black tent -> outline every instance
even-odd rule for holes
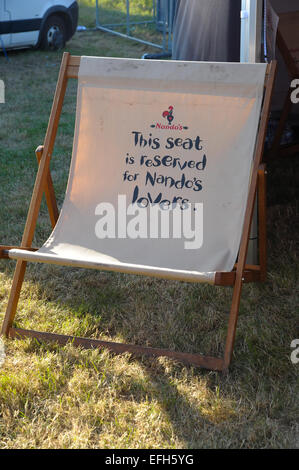
[[[173,38],[172,59],[179,60],[219,61],[230,62],[236,62],[240,61],[240,47],[241,25],[240,17],[241,5],[241,0],[176,0],[176,12],[173,30]],[[278,61],[278,71],[274,95],[272,105],[272,110],[281,110],[289,85],[289,77],[283,60],[277,48],[274,56]],[[299,0],[265,0],[265,6],[272,6],[274,10],[277,14],[284,12],[295,11],[299,10]],[[264,35],[262,30],[260,36],[262,48],[262,40]],[[272,34],[269,30],[265,34]]]
[[[172,55],[173,59],[178,60],[222,61],[227,62],[238,62],[240,59],[240,20],[241,0],[177,0],[175,21],[173,35],[173,48]]]

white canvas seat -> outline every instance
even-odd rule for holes
[[[25,261],[38,262],[147,275],[193,282],[208,282],[212,284],[234,285],[238,278],[245,281],[245,262],[250,226],[268,114],[268,104],[264,98],[266,76],[270,69],[264,64],[241,64],[157,61],[87,57],[73,58],[66,55],[62,65],[35,188],[21,247],[8,249],[7,256],[18,261],[17,266],[25,272]],[[65,198],[58,220],[54,219],[52,234],[40,249],[32,250],[31,245],[42,190],[46,191],[50,214],[54,214],[49,165],[67,80],[73,76],[78,78],[77,113],[71,165]],[[273,65],[267,99],[269,103],[273,85],[275,67]],[[11,314],[2,332],[13,331]],[[248,274],[251,281],[259,270],[257,266]],[[260,125],[261,108],[264,99],[263,120]],[[151,213],[153,207],[158,208],[158,216]],[[231,277],[218,277],[227,272]]]
[[[76,126],[73,155],[65,201],[56,227],[42,248],[36,252],[10,251],[9,258],[102,269],[158,275],[192,281],[212,282],[216,271],[231,271],[237,258],[246,206],[249,184],[264,87],[266,64],[228,64],[156,61],[82,57],[80,67]],[[137,238],[112,238],[98,239],[95,233],[96,219],[95,210],[99,203],[106,202],[117,208],[119,195],[126,195],[127,203],[131,202],[134,188],[138,185],[140,195],[150,193],[154,200],[160,193],[171,202],[177,196],[203,205],[202,227],[204,240],[199,248],[185,249],[185,239]],[[140,163],[143,156],[151,162],[156,157],[177,159],[176,166],[153,167]],[[161,114],[171,103],[174,108],[173,129],[167,129],[167,122]],[[151,183],[156,176],[173,178],[179,188]],[[159,149],[134,143],[142,135],[144,140],[159,139]],[[196,187],[180,189],[182,177],[201,186],[201,191]],[[138,175],[136,182],[122,181],[125,170]],[[199,162],[199,169],[184,167],[185,162]],[[125,165],[125,155],[134,156],[134,165]],[[186,147],[169,148],[177,140]],[[151,128],[156,122],[159,128]],[[206,165],[201,164],[205,157]]]

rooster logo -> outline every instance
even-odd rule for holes
[[[170,126],[171,125],[173,120],[174,120],[173,111],[173,106],[169,106],[168,110],[165,110],[162,115],[165,119],[166,117]]]

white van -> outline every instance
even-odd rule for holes
[[[64,47],[66,41],[70,39],[76,31],[78,19],[78,5],[77,1],[71,0],[0,0],[0,50],[3,49],[31,47],[39,47],[45,49],[56,49]]]

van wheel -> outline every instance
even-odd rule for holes
[[[66,40],[66,27],[65,23],[61,17],[54,15],[48,18],[45,23],[42,31],[41,40],[41,48],[48,50],[55,50],[64,48]]]

